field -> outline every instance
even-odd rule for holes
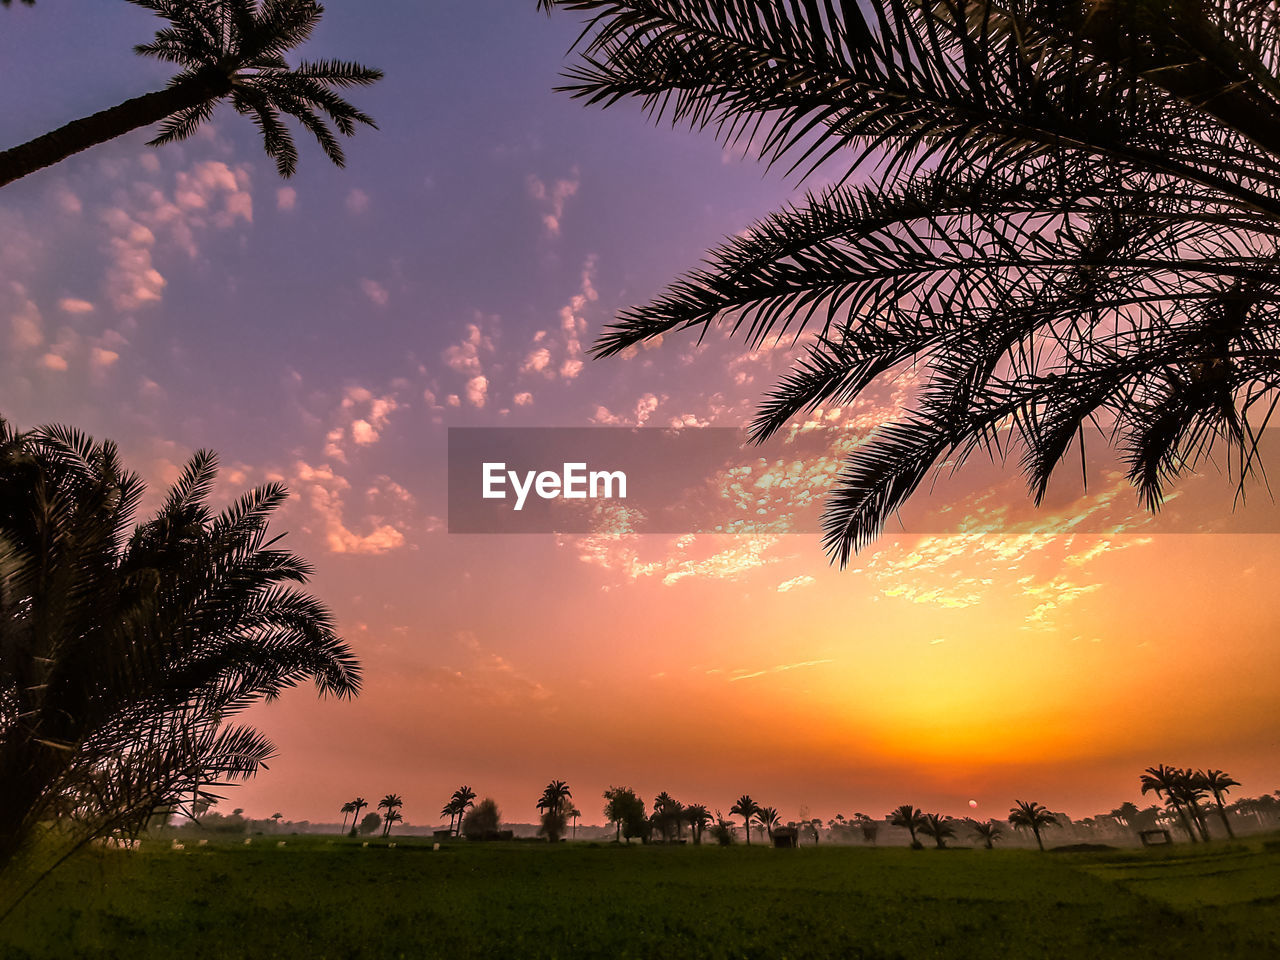
[[[415,958],[866,958],[1151,958],[1280,956],[1280,844],[1257,839],[1231,846],[1065,854],[1015,850],[928,850],[809,847],[788,851],[754,847],[616,847],[579,844],[451,844],[434,853],[429,842],[401,841],[397,847],[291,836],[283,849],[261,839],[252,846],[230,845],[84,854],[53,875],[0,929],[0,957],[10,960],[128,957],[132,960],[302,958],[309,960]]]

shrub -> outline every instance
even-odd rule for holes
[[[728,822],[723,819],[720,819],[709,828],[710,835],[718,844],[724,846],[731,845],[734,841],[734,827]]]
[[[500,811],[495,801],[490,798],[484,798],[480,803],[469,810],[463,820],[462,831],[464,836],[469,840],[478,840],[493,839],[498,835],[500,824]]]

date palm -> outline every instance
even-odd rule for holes
[[[1179,768],[1162,764],[1157,766],[1147,768],[1140,777],[1141,792],[1144,795],[1152,791],[1170,807],[1177,818],[1181,819],[1184,828],[1193,844],[1198,840],[1190,815],[1183,802],[1183,785],[1185,778],[1185,772]]]
[[[1042,829],[1059,825],[1055,816],[1044,806],[1035,802],[1015,801],[1015,806],[1010,810],[1008,821],[1016,829],[1029,829],[1033,832],[1039,848],[1043,853],[1044,849],[1041,833]]]
[[[745,826],[747,844],[750,845],[750,832],[752,819],[759,813],[760,808],[750,796],[743,794],[729,810],[731,816],[737,815],[743,817]]]
[[[0,187],[76,153],[139,128],[161,123],[151,145],[160,145],[189,137],[211,118],[218,103],[226,99],[237,113],[251,117],[261,134],[264,147],[282,177],[293,175],[299,155],[285,117],[290,117],[315,137],[325,155],[340,168],[346,161],[336,133],[351,137],[359,124],[377,127],[373,120],[338,95],[339,88],[376,83],[382,72],[360,64],[336,60],[302,61],[291,67],[285,55],[308,39],[325,11],[317,0],[128,0],[168,21],[151,42],[137,45],[136,52],[180,67],[166,89],[139,96],[0,153]]]
[[[219,514],[207,504],[216,476],[216,456],[201,451],[192,458],[152,519],[135,525],[134,516],[145,487],[121,464],[116,447],[59,426],[19,434],[0,418],[0,784],[0,868],[49,820],[57,817],[70,835],[86,839],[108,830],[138,830],[159,808],[187,813],[194,805],[215,800],[218,785],[254,776],[274,750],[258,731],[231,723],[240,711],[311,679],[321,694],[351,697],[360,690],[359,666],[347,646],[336,636],[328,609],[295,587],[308,581],[311,567],[268,537],[268,520],[287,495],[277,483],[249,492]]]
[[[912,847],[916,848],[920,846],[917,836],[917,831],[921,829],[925,823],[925,814],[920,810],[909,804],[897,807],[887,815],[891,825],[907,829],[909,831]]]
[[[986,849],[993,849],[994,842],[1000,838],[1003,832],[1001,825],[998,821],[992,820],[974,822],[972,827],[974,834],[983,841]]]
[[[947,839],[955,836],[955,830],[950,821],[938,814],[930,813],[924,815],[924,821],[919,828],[920,832],[934,839],[938,849],[945,849]]]
[[[345,834],[346,828],[347,817],[355,811],[354,803],[349,801],[345,803],[341,806],[340,811],[344,817],[341,829],[341,833]]]
[[[392,808],[385,816],[383,822],[383,838],[389,838],[391,834],[391,830],[394,824],[403,822],[403,815],[397,810]]]
[[[1255,464],[1256,430],[1280,386],[1280,89],[1280,17],[1273,2],[962,0],[822,0],[538,0],[541,9],[578,11],[588,18],[562,90],[592,105],[634,100],[654,119],[708,129],[803,177],[817,169],[834,184],[744,230],[651,303],[625,311],[595,345],[600,357],[685,329],[701,335],[719,323],[750,347],[811,332],[807,351],[762,406],[751,430],[759,442],[817,406],[852,406],[873,385],[908,369],[922,377],[907,406],[848,456],[824,515],[825,547],[844,565],[939,466],[957,464],[976,451],[1015,452],[1037,503],[1067,452],[1093,429],[1120,452],[1130,480],[1149,509],[1158,507],[1169,483],[1225,442],[1243,482]]]
[[[775,808],[769,807],[760,807],[757,812],[755,818],[757,822],[765,829],[769,841],[772,842],[774,828],[780,825],[781,821],[779,813]]]
[[[562,780],[553,780],[547,786],[537,804],[538,809],[549,811],[556,814],[563,814],[566,803],[572,796],[569,786]]]
[[[465,785],[454,792],[450,800],[442,810],[442,814],[451,816],[450,828],[451,832],[460,832],[461,819],[474,804],[477,794],[469,786]],[[457,828],[455,831],[455,821],[456,817]]]
[[[390,816],[403,806],[403,800],[399,795],[393,794],[387,794],[377,805],[377,809],[387,811],[383,819],[383,837],[388,836],[392,821]]]
[[[1222,770],[1211,769],[1198,773],[1204,786],[1212,793],[1219,816],[1229,837],[1234,839],[1234,832],[1226,813],[1223,797],[1229,792],[1231,787],[1241,785]]]
[[[350,804],[352,808],[352,815],[350,835],[354,836],[356,832],[356,826],[360,811],[369,805],[368,801],[361,797],[356,797]]]
[[[699,804],[690,804],[684,811],[685,818],[690,826],[694,844],[700,846],[703,833],[710,824],[712,819],[711,813],[705,805]]]

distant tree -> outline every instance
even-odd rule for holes
[[[376,833],[380,828],[382,824],[382,818],[377,812],[370,812],[360,821],[359,828],[359,834],[367,836]]]
[[[944,849],[948,838],[954,837],[955,833],[954,827],[949,820],[936,813],[924,814],[924,821],[918,828],[920,832],[934,839],[938,849]]]
[[[394,824],[402,822],[404,818],[398,810],[392,809],[385,815],[383,826],[383,838],[389,838],[391,834],[391,830]]]
[[[997,820],[976,821],[972,828],[975,835],[984,841],[985,849],[993,849],[993,843],[1000,838],[1003,832],[1001,824]]]
[[[377,809],[386,811],[386,816],[384,819],[384,828],[383,835],[388,837],[391,825],[390,814],[399,810],[403,805],[403,800],[399,795],[393,794],[388,794],[378,803]]]
[[[1040,850],[1044,850],[1041,834],[1042,829],[1059,825],[1054,815],[1044,806],[1035,802],[1015,801],[1015,805],[1010,811],[1008,822],[1017,829],[1030,829],[1034,834]]]
[[[1188,836],[1193,843],[1198,842],[1191,815],[1185,804],[1187,773],[1179,768],[1162,764],[1147,768],[1140,777],[1142,795],[1153,792],[1167,804],[1181,819]]]
[[[562,836],[566,826],[565,810],[571,798],[569,786],[562,780],[553,780],[546,787],[536,805],[542,813],[540,835],[545,836],[552,843],[558,842]]]
[[[888,820],[891,825],[907,829],[910,834],[912,848],[919,849],[922,845],[918,842],[917,833],[925,823],[925,816],[922,811],[909,804],[905,804],[896,808],[888,814]]]
[[[571,819],[572,823],[572,839],[576,839],[576,822],[579,816],[581,816],[581,811],[573,803],[569,803],[565,812],[565,816]]]
[[[287,65],[285,54],[308,39],[324,12],[317,0],[262,3],[252,0],[129,0],[168,21],[151,42],[135,46],[135,52],[181,67],[165,89],[136,97],[0,153],[0,186],[145,125],[163,122],[151,146],[188,138],[210,119],[219,101],[229,100],[237,113],[252,116],[268,153],[282,177],[292,176],[298,158],[292,135],[281,114],[292,117],[316,138],[324,153],[339,167],[346,161],[333,129],[346,136],[354,135],[358,123],[376,127],[373,120],[337,95],[340,88],[375,83],[382,72],[356,63],[325,60]]]
[[[758,823],[763,827],[770,842],[772,842],[774,828],[781,824],[781,819],[777,810],[772,807],[760,807],[757,811],[755,817]]]
[[[356,822],[359,817],[360,811],[370,804],[363,797],[358,797],[351,801],[352,813],[351,827],[349,836],[353,837],[356,836],[357,830]]]
[[[347,816],[355,812],[355,805],[353,801],[349,801],[344,803],[340,809],[344,816],[342,824],[341,832],[345,834],[346,830]]]
[[[700,846],[703,833],[711,822],[711,814],[707,807],[701,804],[690,804],[685,810],[685,818],[690,826],[694,844]]]
[[[461,821],[467,810],[473,806],[477,795],[469,786],[465,785],[454,792],[449,802],[442,811],[443,814],[451,815],[451,831],[457,833],[460,829]],[[454,817],[456,816],[457,830],[454,826]]]
[[[1138,807],[1130,801],[1126,801],[1116,808],[1110,811],[1110,815],[1125,827],[1132,828],[1140,812]]]
[[[273,822],[273,828],[278,830],[279,823],[283,816],[283,814],[279,812],[275,812],[270,818]]]
[[[863,841],[875,845],[878,838],[879,822],[874,820],[864,813],[855,813],[853,821],[857,826],[861,833]]]
[[[495,801],[490,798],[485,798],[475,805],[464,815],[461,825],[462,834],[469,840],[483,840],[497,835],[500,829],[501,821],[500,811]]]
[[[744,820],[747,845],[750,845],[750,833],[752,820],[759,811],[759,807],[750,796],[743,794],[730,809],[730,815],[741,816]]]
[[[608,822],[615,824],[616,829],[615,840],[620,841],[625,837],[628,843],[632,837],[643,837],[646,828],[645,803],[630,787],[611,787],[602,794],[605,800],[604,815]]]
[[[714,823],[710,828],[710,834],[717,844],[723,846],[731,845],[734,841],[734,827],[730,821],[726,820],[721,813],[717,810]]]

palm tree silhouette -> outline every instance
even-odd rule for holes
[[[353,815],[351,823],[350,836],[355,836],[357,828],[356,826],[360,811],[369,805],[367,801],[361,797],[356,797],[351,803]]]
[[[391,823],[391,814],[399,809],[403,804],[403,800],[399,795],[393,794],[387,794],[377,805],[377,809],[386,811],[383,821],[384,825],[383,832],[384,837],[389,835]]]
[[[925,814],[920,810],[909,804],[904,804],[895,809],[888,814],[888,818],[891,825],[907,829],[910,834],[911,846],[916,849],[920,846],[916,833],[925,825]]]
[[[340,809],[344,816],[340,833],[346,833],[346,828],[347,816],[355,811],[354,803],[349,801],[349,802],[344,803]]]
[[[392,826],[403,821],[403,815],[397,810],[392,809],[388,812],[384,818],[383,835],[384,838],[389,838],[391,833]]]
[[[771,807],[760,807],[756,813],[756,821],[763,826],[770,842],[773,841],[773,829],[780,824],[780,816],[777,810]]]
[[[1011,440],[1025,447],[1021,465],[1038,503],[1055,468],[1094,419],[1107,424],[1101,441],[1119,446],[1132,483],[1153,509],[1169,483],[1223,440],[1253,468],[1256,442],[1243,413],[1269,391],[1280,364],[1273,281],[1279,219],[1280,106],[1269,65],[1275,49],[1268,8],[1227,2],[942,4],[914,0],[726,3],[721,0],[538,0],[541,9],[591,10],[563,91],[598,106],[634,98],[652,118],[712,130],[805,177],[816,169],[838,184],[745,229],[648,305],[626,311],[596,344],[596,356],[616,354],[642,341],[723,323],[750,348],[813,328],[809,351],[762,405],[752,433],[761,442],[805,412],[826,405],[848,406],[891,371],[927,367],[927,385],[904,416],[882,427],[846,461],[824,516],[825,547],[842,564],[874,538],[935,467]],[[870,164],[879,164],[869,186],[857,182]]]
[[[1223,798],[1229,792],[1231,787],[1241,785],[1222,770],[1211,769],[1199,773],[1202,783],[1213,795],[1219,816],[1227,833],[1229,838],[1234,839],[1234,832],[1226,813]]]
[[[251,116],[261,133],[264,147],[284,178],[294,173],[298,156],[292,134],[281,115],[292,117],[315,137],[324,153],[340,168],[346,162],[334,131],[352,137],[358,124],[376,126],[373,120],[337,95],[336,88],[375,83],[382,72],[359,64],[334,60],[304,61],[291,68],[284,55],[307,40],[325,11],[317,0],[129,0],[168,21],[151,42],[136,46],[138,54],[156,58],[181,68],[166,89],[137,97],[0,153],[0,186],[137,128],[163,121],[152,146],[187,138],[210,119],[218,102],[227,99],[238,114]]]
[[[1045,827],[1058,826],[1058,822],[1054,815],[1044,806],[1035,802],[1015,801],[1015,805],[1010,811],[1008,822],[1017,829],[1031,829],[1036,839],[1039,849],[1043,852],[1044,848],[1040,831]]]
[[[999,822],[994,820],[987,820],[974,823],[972,828],[975,835],[984,841],[985,848],[989,850],[993,848],[993,844],[1002,834],[1002,828]]]
[[[934,839],[937,847],[941,849],[946,848],[946,839],[954,837],[955,833],[954,827],[949,821],[938,814],[930,813],[924,815],[924,821],[919,828],[920,832]]]
[[[208,788],[254,776],[274,750],[258,731],[232,722],[247,707],[311,679],[321,694],[354,697],[360,687],[359,663],[334,632],[332,617],[322,604],[295,588],[308,580],[311,567],[267,536],[270,517],[287,496],[277,483],[249,492],[218,514],[207,503],[218,472],[216,455],[203,450],[191,458],[153,517],[135,525],[135,512],[146,489],[138,477],[124,469],[115,446],[57,426],[18,434],[0,418],[0,704],[0,869],[55,810],[75,807],[76,819],[64,821],[67,838],[141,829],[155,810],[186,811],[191,804],[217,799]]]
[[[709,825],[712,819],[710,811],[704,804],[690,804],[685,810],[684,815],[691,828],[694,845],[700,845],[703,832]]]
[[[451,816],[450,827],[450,833],[460,832],[462,818],[473,805],[477,795],[469,786],[465,785],[454,792],[450,800],[441,811],[443,815]],[[454,823],[456,818],[456,829]]]
[[[1181,819],[1188,836],[1193,843],[1199,842],[1188,811],[1183,805],[1185,772],[1179,768],[1162,765],[1147,768],[1140,777],[1141,791],[1143,795],[1153,792],[1167,803]]]
[[[572,797],[569,787],[563,780],[553,780],[546,787],[537,805],[539,810],[547,810],[561,815],[564,811],[565,802]]]
[[[735,815],[743,817],[745,826],[747,846],[751,843],[750,838],[751,822],[758,812],[760,808],[750,796],[743,794],[729,810],[731,816]]]

